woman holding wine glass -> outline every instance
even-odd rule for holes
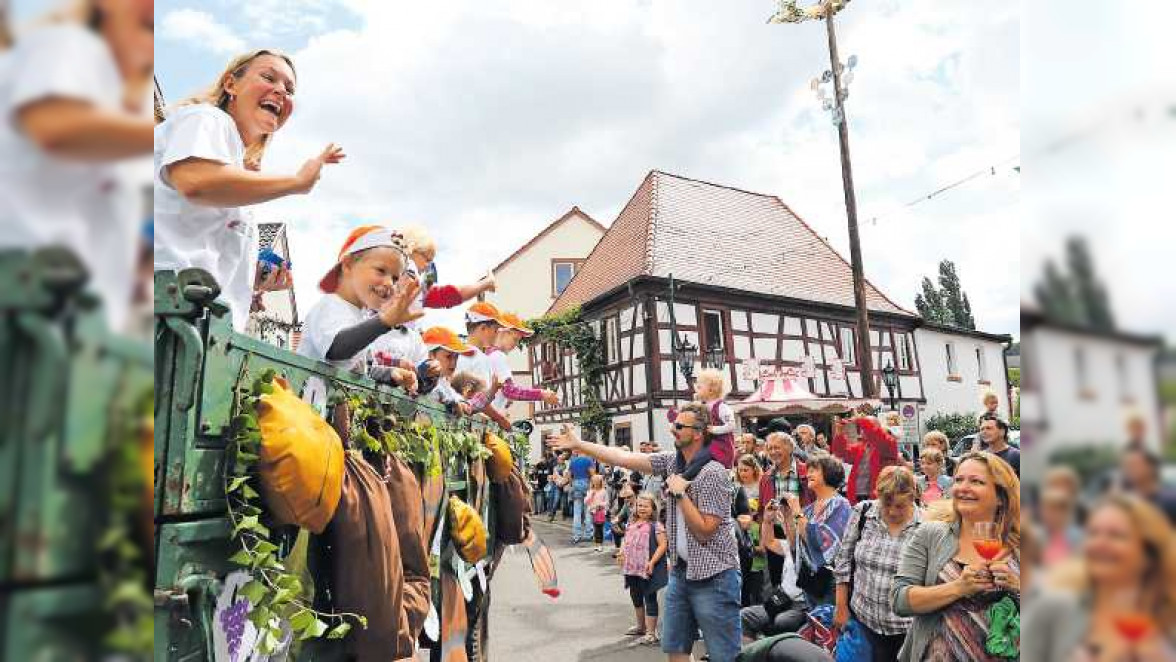
[[[987,649],[993,604],[1009,594],[1019,603],[1020,482],[1009,465],[990,453],[972,452],[960,459],[951,489],[952,508],[943,521],[924,521],[904,549],[891,592],[891,605],[896,615],[914,618],[898,659],[903,662],[995,661],[1003,658]]]
[[[1043,592],[1025,612],[1025,636],[1022,648],[1022,659],[1049,662],[1176,661],[1176,535],[1161,510],[1138,497],[1118,494],[1109,496],[1093,509],[1088,517],[1082,557],[1071,566],[1053,571],[1048,591]]]

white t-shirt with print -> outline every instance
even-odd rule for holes
[[[477,376],[485,381],[487,390],[490,386],[492,372],[489,357],[479,349],[475,348],[476,351],[470,355],[459,355],[454,373],[467,372]]]
[[[109,46],[96,33],[76,25],[55,25],[30,31],[19,39],[13,50],[0,55],[0,228],[0,249],[34,250],[54,245],[72,249],[90,272],[90,290],[102,294],[107,320],[113,329],[120,329],[128,311],[133,287],[142,201],[141,192],[128,185],[119,162],[93,163],[67,160],[48,154],[19,130],[15,113],[32,103],[51,98],[77,100],[106,111],[120,111],[124,84]]]
[[[399,359],[407,360],[415,366],[428,359],[428,351],[422,340],[420,332],[413,328],[406,326],[401,328],[394,328],[382,335],[373,342],[371,347],[376,363],[382,365],[391,365],[391,361]],[[369,312],[366,316],[371,317],[376,313]]]
[[[353,305],[334,293],[324,295],[309,311],[304,318],[302,340],[297,353],[304,356],[357,372],[362,372],[366,367],[371,347],[364,349],[350,359],[328,361],[326,356],[337,334],[366,320],[368,316],[362,308]]]
[[[490,374],[497,377],[500,384],[505,384],[507,380],[511,379],[513,375],[506,352],[498,350],[486,355],[490,369]],[[508,404],[506,396],[501,388],[496,395],[492,402],[493,406],[500,412],[504,412]],[[490,385],[488,380],[487,387]]]
[[[243,332],[250,312],[258,250],[257,230],[245,208],[202,206],[188,201],[173,188],[166,175],[165,168],[184,159],[197,158],[244,169],[245,147],[231,116],[208,103],[180,107],[154,129],[154,151],[155,269],[160,270],[177,270],[192,267],[206,269],[221,287],[221,298],[231,307],[234,328]]]

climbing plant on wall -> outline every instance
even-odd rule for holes
[[[576,358],[583,384],[584,405],[579,417],[580,426],[585,430],[591,430],[599,441],[607,443],[611,425],[611,416],[605,409],[600,397],[604,368],[603,352],[600,340],[593,331],[591,324],[582,318],[581,309],[577,306],[563,312],[528,321],[529,326],[535,330],[535,335],[526,341],[532,346],[552,341],[558,348],[572,350]]]

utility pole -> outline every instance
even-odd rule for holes
[[[769,19],[769,23],[798,23],[821,18],[825,20],[831,66],[820,82],[832,81],[833,100],[825,106],[832,111],[832,119],[838,131],[844,199],[848,222],[851,264],[857,321],[856,341],[857,361],[862,379],[862,396],[871,399],[877,397],[872,359],[867,302],[850,153],[847,119],[844,108],[847,91],[843,86],[843,66],[839,58],[834,21],[834,17],[850,0],[823,0],[818,4],[805,9],[797,8],[795,0],[781,0],[779,12]],[[857,59],[852,57],[848,65],[851,71]],[[818,79],[813,80],[813,90],[819,87]]]

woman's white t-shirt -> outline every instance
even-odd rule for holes
[[[221,287],[221,297],[231,308],[234,328],[242,332],[245,328],[251,307],[258,249],[257,231],[248,212],[241,207],[213,207],[194,204],[186,199],[173,188],[166,175],[166,167],[189,158],[198,158],[244,169],[245,147],[234,122],[227,113],[209,104],[197,104],[179,108],[154,129],[154,209],[155,213],[154,256],[156,270],[178,270],[193,267],[207,270]]]
[[[99,109],[118,112],[122,105],[123,82],[110,48],[98,35],[80,26],[67,24],[40,28],[23,35],[13,50],[0,56],[0,228],[0,248],[30,250],[59,245],[73,250],[90,272],[90,289],[102,294],[107,320],[113,329],[120,328],[129,308],[135,274],[134,263],[138,247],[141,193],[129,185],[119,162],[93,163],[70,161],[48,154],[19,130],[15,114],[36,101],[58,98],[80,101]]]

